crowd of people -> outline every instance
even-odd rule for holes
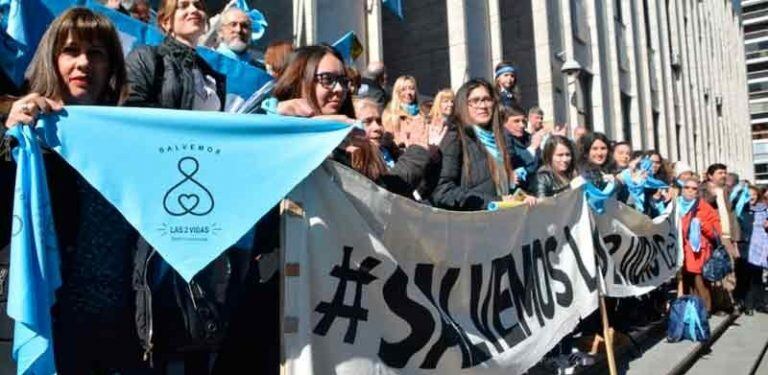
[[[263,63],[243,54],[249,42],[250,20],[235,8],[221,15],[218,50],[254,64],[262,63],[275,80],[257,112],[335,120],[353,125],[349,137],[328,156],[364,175],[393,193],[442,209],[466,211],[485,210],[490,203],[507,201],[531,205],[570,189],[578,179],[602,189],[614,188],[617,199],[651,217],[659,216],[675,201],[680,221],[685,260],[676,287],[679,295],[693,294],[702,298],[709,312],[730,311],[735,307],[747,314],[766,311],[763,274],[768,265],[768,192],[729,173],[727,165],[715,164],[699,175],[683,161],[672,162],[654,150],[633,150],[629,143],[611,139],[584,126],[545,126],[543,110],[535,106],[524,110],[515,65],[505,61],[496,66],[493,81],[472,78],[454,92],[446,87],[429,100],[419,92],[415,76],[398,76],[389,90],[386,68],[381,62],[372,63],[359,75],[333,47],[322,45],[294,47],[288,41],[269,44]],[[260,259],[279,244],[276,209],[260,220],[247,260],[228,253],[215,261],[230,264],[226,296],[213,295],[217,332],[206,331],[208,317],[200,315],[198,304],[183,302],[194,297],[177,285],[184,282],[172,271],[152,279],[163,262],[119,212],[54,152],[44,153],[62,259],[63,283],[53,310],[55,357],[61,374],[108,373],[227,373],[245,367],[260,373],[277,373],[279,367],[277,275],[259,268]],[[194,49],[205,33],[209,15],[202,0],[163,0],[157,10],[157,24],[168,37],[158,46],[140,46],[124,58],[116,29],[108,19],[86,8],[72,8],[57,17],[46,32],[27,71],[24,96],[3,96],[1,134],[15,126],[33,126],[39,116],[73,104],[161,108],[200,111],[224,110],[226,77],[213,70]],[[703,278],[703,265],[718,249],[724,249],[735,264],[735,272],[715,283]],[[1,169],[11,171],[14,139],[0,136]],[[0,245],[7,244],[10,233],[10,194],[5,195],[3,224]],[[573,367],[569,352],[553,353],[560,368]],[[132,9],[127,12],[147,22],[145,9]],[[3,192],[12,192],[12,186],[3,186]]]

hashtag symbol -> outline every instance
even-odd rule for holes
[[[361,307],[362,288],[377,278],[369,273],[374,268],[381,262],[377,259],[370,257],[365,258],[357,270],[350,268],[350,259],[353,248],[347,246],[343,247],[344,254],[342,266],[334,265],[330,275],[340,280],[332,301],[319,303],[315,311],[324,315],[315,328],[313,333],[325,336],[337,317],[349,319],[349,324],[344,339],[345,343],[354,344],[359,320],[367,321],[368,310]],[[345,305],[344,298],[348,281],[355,282],[355,296],[353,305]]]

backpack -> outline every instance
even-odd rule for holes
[[[678,298],[672,302],[668,318],[667,337],[667,342],[678,342],[684,340],[688,340],[698,342],[708,341],[710,337],[710,329],[706,310],[703,302],[699,296],[688,295]]]

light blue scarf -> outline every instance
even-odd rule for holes
[[[401,103],[401,108],[410,116],[415,116],[419,114],[419,107],[417,103],[405,104],[404,102],[402,105]]]
[[[325,159],[330,152],[344,139],[350,127],[336,122],[280,116],[236,115],[227,113],[138,108],[67,106],[62,114],[42,117],[36,129],[43,140],[70,164],[117,209],[184,279],[188,280],[225,250],[237,242],[263,215]]]
[[[741,194],[739,195],[735,205],[735,212],[737,217],[741,217],[744,213],[744,209],[749,202],[750,198],[749,190],[746,186],[741,189]]]
[[[9,291],[7,313],[15,322],[13,348],[13,356],[17,363],[18,373],[41,374],[56,373],[52,341],[52,327],[50,310],[55,301],[55,292],[61,284],[59,251],[57,238],[52,215],[44,163],[38,142],[30,127],[18,125],[8,131],[7,135],[18,139],[18,146],[12,150],[17,165],[13,211],[10,263]]]
[[[393,168],[395,165],[395,160],[391,154],[386,148],[380,147],[379,149],[381,153],[382,158],[389,169]]]
[[[605,211],[604,206],[605,201],[612,196],[616,189],[616,185],[614,181],[609,182],[602,190],[596,187],[592,182],[588,181],[584,183],[585,189],[585,194],[588,204],[593,211],[598,214],[602,214]]]
[[[684,196],[679,196],[676,201],[677,205],[678,213],[678,217],[682,217],[686,215],[693,208],[696,203],[696,199],[689,200],[683,197]]]
[[[502,164],[503,162],[501,153],[496,142],[495,136],[493,132],[476,125],[473,125],[473,129],[474,129],[479,139],[485,148],[489,153],[495,159],[498,164]]]
[[[643,212],[645,211],[645,189],[653,190],[667,188],[669,188],[667,184],[659,180],[652,175],[652,162],[649,157],[645,156],[641,161],[639,165],[639,170],[646,172],[646,177],[637,182],[633,181],[631,172],[629,169],[625,169],[621,174],[623,180],[627,186],[629,192],[633,199],[634,205],[637,210]]]

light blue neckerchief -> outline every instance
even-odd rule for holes
[[[407,114],[411,116],[415,116],[419,114],[419,107],[417,103],[405,104],[407,103],[403,103],[402,102],[401,107]]]
[[[382,158],[387,166],[387,167],[391,169],[395,166],[395,161],[389,150],[383,147],[379,148]]]
[[[729,202],[734,202],[738,198],[738,194],[742,191],[744,185],[740,183],[735,186],[734,187],[730,194],[728,198]]]
[[[17,165],[14,200],[10,260],[9,290],[7,310],[8,316],[14,319],[13,357],[17,361],[18,373],[51,374],[56,372],[52,339],[52,326],[50,310],[55,301],[55,292],[61,284],[59,249],[52,215],[44,162],[37,139],[30,126],[17,125],[8,131],[7,135],[18,139],[18,145],[12,152]]]
[[[639,169],[646,172],[647,176],[645,178],[638,182],[633,181],[630,169],[626,169],[621,173],[622,177],[626,184],[629,192],[632,197],[636,210],[643,212],[645,209],[645,189],[655,190],[656,189],[668,188],[667,184],[655,178],[652,174],[652,162],[649,157],[645,156],[641,161],[639,165]]]
[[[676,201],[677,205],[678,213],[678,217],[682,217],[686,215],[692,209],[696,202],[696,199],[688,200],[683,197],[684,196],[679,196]]]
[[[738,197],[738,201],[736,203],[735,208],[735,212],[737,217],[741,217],[744,212],[744,208],[746,207],[749,202],[750,198],[749,189],[745,187],[741,189],[741,193]]]
[[[698,218],[694,217],[691,221],[689,229],[689,242],[694,253],[698,253],[701,248],[701,223]]]
[[[586,181],[584,185],[585,187],[585,194],[588,204],[592,210],[598,214],[602,214],[604,211],[604,203],[615,191],[616,185],[614,181],[609,182],[602,190],[598,188],[590,181]]]
[[[503,163],[502,157],[496,141],[494,133],[479,126],[473,124],[473,129],[474,129],[479,139],[485,148],[491,155],[499,164]]]

